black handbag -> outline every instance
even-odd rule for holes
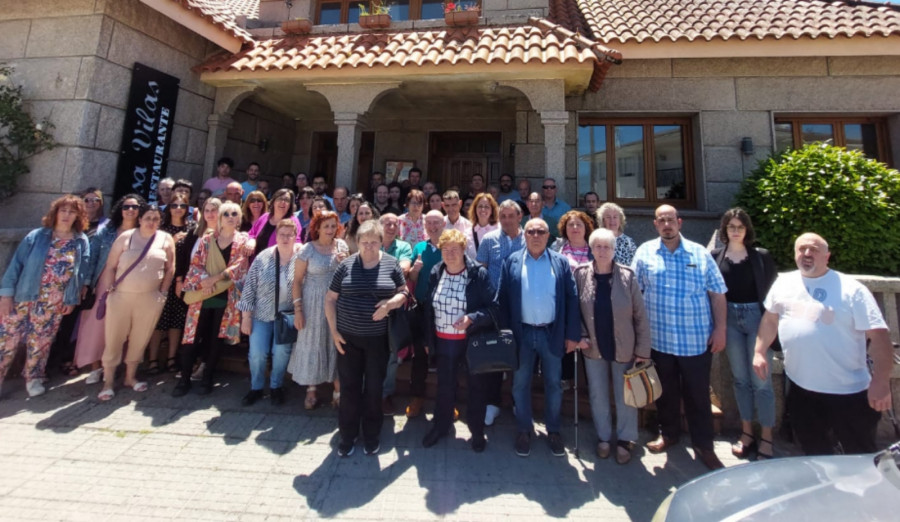
[[[515,372],[518,367],[518,352],[517,345],[512,331],[508,329],[500,329],[492,313],[491,315],[494,325],[494,330],[486,330],[467,336],[467,350],[466,355],[469,371],[473,375],[508,371]]]
[[[391,352],[397,353],[405,347],[413,344],[412,324],[417,304],[412,296],[408,295],[406,304],[398,309],[391,311],[388,315],[388,339]]]
[[[276,266],[275,291],[275,306],[276,310],[275,317],[275,344],[291,344],[297,341],[298,332],[294,324],[294,312],[283,312],[277,310],[280,303],[279,295],[280,281],[280,257],[276,246],[275,255]]]

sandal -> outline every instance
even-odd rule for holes
[[[333,392],[333,398],[331,402],[331,406],[335,409],[338,409],[340,405],[340,392]]]
[[[175,357],[168,357],[166,365],[165,372],[170,373],[177,372],[179,368]]]
[[[125,385],[131,387],[134,391],[140,393],[145,392],[148,390],[148,386],[147,382],[142,381],[138,381],[131,385]]]
[[[318,403],[317,397],[314,391],[312,393],[308,392],[304,401],[304,408],[307,410],[311,410],[315,409]]]
[[[62,374],[68,377],[74,377],[80,374],[78,367],[72,362],[68,362],[61,365],[60,370]]]
[[[98,400],[105,402],[111,400],[115,395],[114,389],[110,389],[102,390],[97,396]]]
[[[747,458],[752,451],[756,448],[757,444],[755,438],[751,433],[743,432],[738,441],[732,445],[731,451],[734,456],[741,459]],[[750,438],[750,443],[746,444],[741,440],[746,436]]]
[[[147,371],[147,374],[153,376],[159,375],[161,372],[159,366],[159,361],[155,360],[150,361]]]
[[[757,449],[757,460],[768,460],[774,458],[774,443],[770,440],[760,438],[760,445],[765,444],[769,444],[770,448],[772,449],[772,453],[763,453],[761,450]]]

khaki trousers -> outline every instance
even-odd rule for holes
[[[143,361],[144,353],[159,318],[164,304],[157,301],[158,292],[133,293],[120,291],[111,292],[107,300],[107,313],[105,319],[105,347],[102,357],[103,368],[115,368],[121,363],[124,344],[128,340],[128,349],[125,358],[126,364],[138,364]]]

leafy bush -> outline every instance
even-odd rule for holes
[[[744,183],[736,198],[736,203],[752,216],[759,243],[770,250],[782,269],[794,267],[793,242],[800,233],[816,232],[828,241],[832,254],[829,266],[846,272],[897,276],[900,271],[900,173],[860,153],[820,143],[815,143],[762,162]]]
[[[29,172],[26,162],[27,159],[39,153],[53,148],[56,144],[49,132],[54,126],[46,119],[36,124],[22,105],[22,88],[11,83],[9,79],[12,69],[4,64],[0,64],[0,200],[7,198],[14,193],[19,178]]]

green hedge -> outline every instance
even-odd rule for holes
[[[830,264],[832,268],[851,273],[897,276],[900,271],[900,173],[855,151],[851,151],[825,144],[815,143],[761,162],[744,183],[736,198],[736,204],[742,207],[751,215],[760,245],[770,249],[781,269],[794,268],[793,242],[802,232],[814,232],[823,236],[829,243],[832,254]]]

